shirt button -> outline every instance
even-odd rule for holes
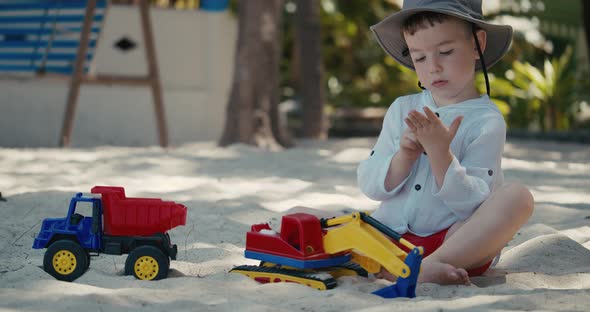
[[[419,191],[421,189],[421,185],[420,184],[416,184],[415,186],[415,190]]]
[[[427,152],[424,151],[423,154],[426,155],[427,155]]]
[[[493,170],[489,169],[491,170],[488,170],[488,175],[491,176],[493,175]]]
[[[373,156],[374,152],[374,150],[372,150],[370,154],[370,156]]]
[[[441,117],[440,116],[438,112],[435,112],[435,114],[437,117]]]

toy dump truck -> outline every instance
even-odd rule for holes
[[[40,232],[34,241],[33,248],[38,249],[46,248],[43,264],[44,270],[58,280],[72,281],[84,274],[90,264],[90,256],[97,256],[101,253],[117,255],[128,254],[125,266],[125,274],[144,280],[158,280],[167,276],[171,259],[176,260],[177,246],[171,243],[170,237],[167,231],[181,225],[185,225],[187,209],[184,205],[153,198],[127,198],[123,187],[107,186],[96,186],[91,189],[91,193],[101,195],[84,197],[82,193],[77,193],[71,200],[66,218],[48,218],[43,221]],[[91,216],[85,216],[77,212],[78,204],[86,202],[91,206]]]

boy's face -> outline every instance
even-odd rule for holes
[[[474,43],[473,37],[468,30],[468,26],[461,20],[452,18],[432,26],[418,30],[413,34],[403,33],[418,77],[426,89],[430,90],[437,104],[441,106],[456,103],[479,96],[474,84],[475,74],[475,63],[479,56]]]

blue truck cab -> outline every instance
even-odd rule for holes
[[[67,215],[63,218],[47,218],[42,223],[41,229],[32,246],[35,249],[41,249],[46,248],[52,243],[57,240],[64,239],[76,240],[81,247],[88,251],[94,251],[99,252],[102,248],[102,206],[100,198],[90,197],[86,197],[80,192],[71,199]],[[79,202],[89,202],[92,206],[92,216],[84,216],[76,212],[76,207]]]

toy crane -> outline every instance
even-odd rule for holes
[[[296,213],[283,216],[280,233],[273,231],[267,223],[252,225],[251,230],[247,233],[245,254],[246,258],[261,260],[260,266],[244,265],[235,267],[230,271],[245,275],[261,283],[292,282],[306,285],[321,290],[331,289],[337,285],[336,278],[345,275],[357,275],[366,276],[370,273],[380,272],[382,267],[398,277],[396,283],[378,290],[372,293],[385,298],[406,297],[415,297],[415,290],[424,248],[415,246],[402,238],[400,234],[363,212],[356,212],[348,215],[327,219],[320,219],[313,215],[304,213]],[[409,249],[407,253],[394,244],[391,239]]]

